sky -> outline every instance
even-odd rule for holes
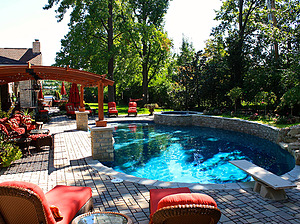
[[[60,41],[68,32],[67,20],[58,23],[54,9],[43,10],[43,6],[47,3],[47,0],[0,0],[0,48],[32,48],[32,43],[35,39],[39,39],[41,43],[41,48],[43,61],[43,65],[48,66],[52,65],[55,61],[56,54],[60,49]],[[165,20],[165,30],[167,31],[169,38],[173,40],[174,47],[174,51],[178,53],[182,42],[183,35],[193,44],[196,50],[200,50],[204,48],[205,42],[209,37],[211,30],[217,23],[213,20],[215,16],[214,8],[217,11],[221,5],[221,0],[171,0],[169,8]]]

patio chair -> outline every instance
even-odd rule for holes
[[[68,117],[75,118],[75,108],[73,103],[67,103],[65,106],[67,114]]]
[[[76,115],[75,111],[79,111],[79,109],[80,105],[78,104],[70,103],[70,102],[66,104],[65,107],[67,112],[67,116],[72,118],[73,120],[76,116]],[[84,110],[89,112],[89,115],[92,115],[92,111],[90,110]]]
[[[137,103],[135,102],[129,102],[128,115],[129,116],[130,114],[134,114],[132,115],[137,116]]]
[[[21,223],[28,224],[53,224],[57,223],[62,224],[69,224],[75,216],[79,215],[92,210],[93,208],[93,201],[91,188],[87,187],[68,186],[58,185],[45,194],[40,187],[32,183],[17,181],[6,182],[0,183],[0,223],[4,223],[17,224]]]
[[[219,220],[221,216],[221,212],[217,207],[217,205],[213,198],[205,194],[195,193],[191,193],[188,188],[172,188],[168,189],[150,189],[150,224],[166,224],[170,223],[175,224],[179,223],[192,224],[196,223],[203,224],[216,224]]]
[[[111,115],[116,115],[114,116],[118,117],[118,110],[116,108],[116,103],[114,102],[108,102],[108,117],[113,116]]]

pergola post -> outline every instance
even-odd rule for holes
[[[104,121],[104,110],[103,106],[104,96],[104,86],[102,81],[101,80],[98,84],[98,120],[96,122],[96,126],[99,127],[106,127],[107,123],[107,121]]]
[[[84,112],[85,111],[85,107],[83,102],[84,100],[84,89],[82,84],[80,87],[80,106],[79,110],[80,112]]]

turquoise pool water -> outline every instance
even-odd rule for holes
[[[272,142],[249,135],[241,133],[217,129],[197,127],[165,126],[152,123],[120,123],[111,125],[115,126],[114,136],[115,142],[115,161],[110,164],[104,164],[112,167],[114,170],[139,177],[156,180],[178,182],[207,184],[216,183],[226,183],[245,182],[251,180],[251,177],[228,162],[229,160],[245,159],[278,175],[281,175],[293,169],[295,162],[294,158],[287,152]]]

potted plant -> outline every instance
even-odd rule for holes
[[[158,104],[154,103],[150,104],[145,104],[144,107],[148,109],[149,109],[150,114],[149,115],[149,116],[153,115],[154,109],[159,108]]]

